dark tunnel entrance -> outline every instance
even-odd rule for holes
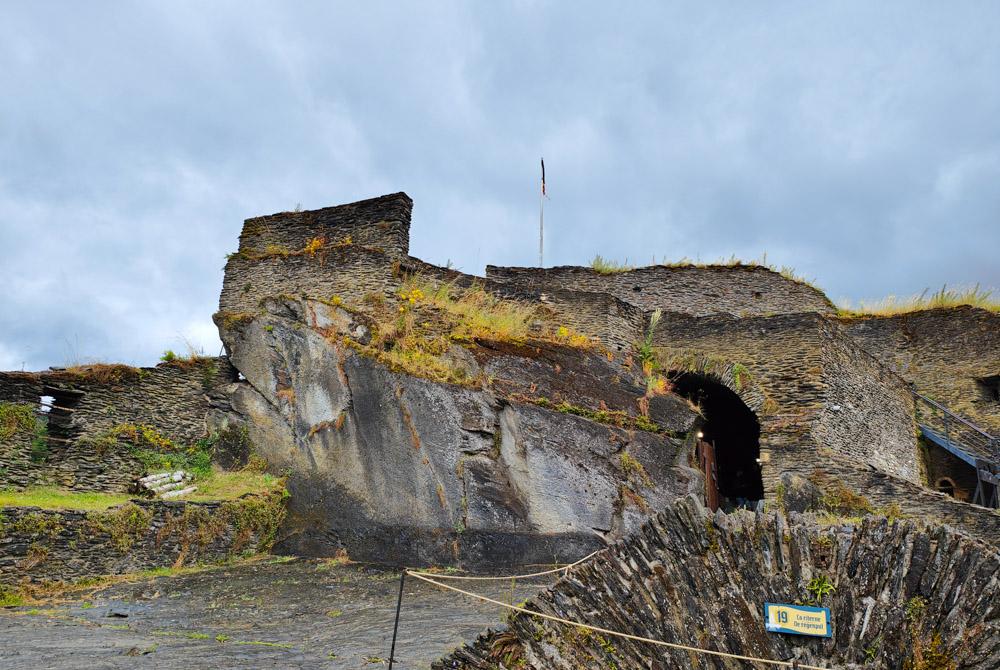
[[[700,406],[705,418],[700,455],[711,488],[713,478],[718,506],[727,511],[740,507],[754,509],[764,497],[760,465],[760,426],[756,416],[735,392],[724,385],[706,376],[692,373],[681,373],[672,378],[675,392]],[[709,505],[714,507],[712,491],[707,489],[706,496]]]

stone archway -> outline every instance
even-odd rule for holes
[[[761,470],[760,445],[761,427],[757,414],[730,384],[725,383],[725,378],[706,372],[674,371],[671,375],[674,391],[699,406],[705,421],[700,432],[699,455],[707,479],[706,498],[710,507],[715,507],[714,501],[718,499],[718,506],[727,511],[737,508],[754,509],[764,497],[763,479]]]

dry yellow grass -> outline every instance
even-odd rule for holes
[[[972,287],[949,288],[945,285],[940,290],[928,295],[928,290],[916,295],[900,298],[891,295],[883,299],[872,301],[861,301],[856,307],[849,304],[841,304],[839,312],[841,316],[890,316],[924,310],[965,306],[970,306],[984,309],[994,312],[1000,312],[1000,299],[994,296],[994,289],[982,289],[978,283]]]

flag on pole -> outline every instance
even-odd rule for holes
[[[546,191],[545,174],[545,169],[544,160],[542,157],[541,162],[541,194],[547,197]]]

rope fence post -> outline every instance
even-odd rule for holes
[[[392,670],[399,623],[401,609],[401,605],[407,571],[405,568],[401,571],[399,589],[395,618],[394,627],[388,666],[389,670]]]

